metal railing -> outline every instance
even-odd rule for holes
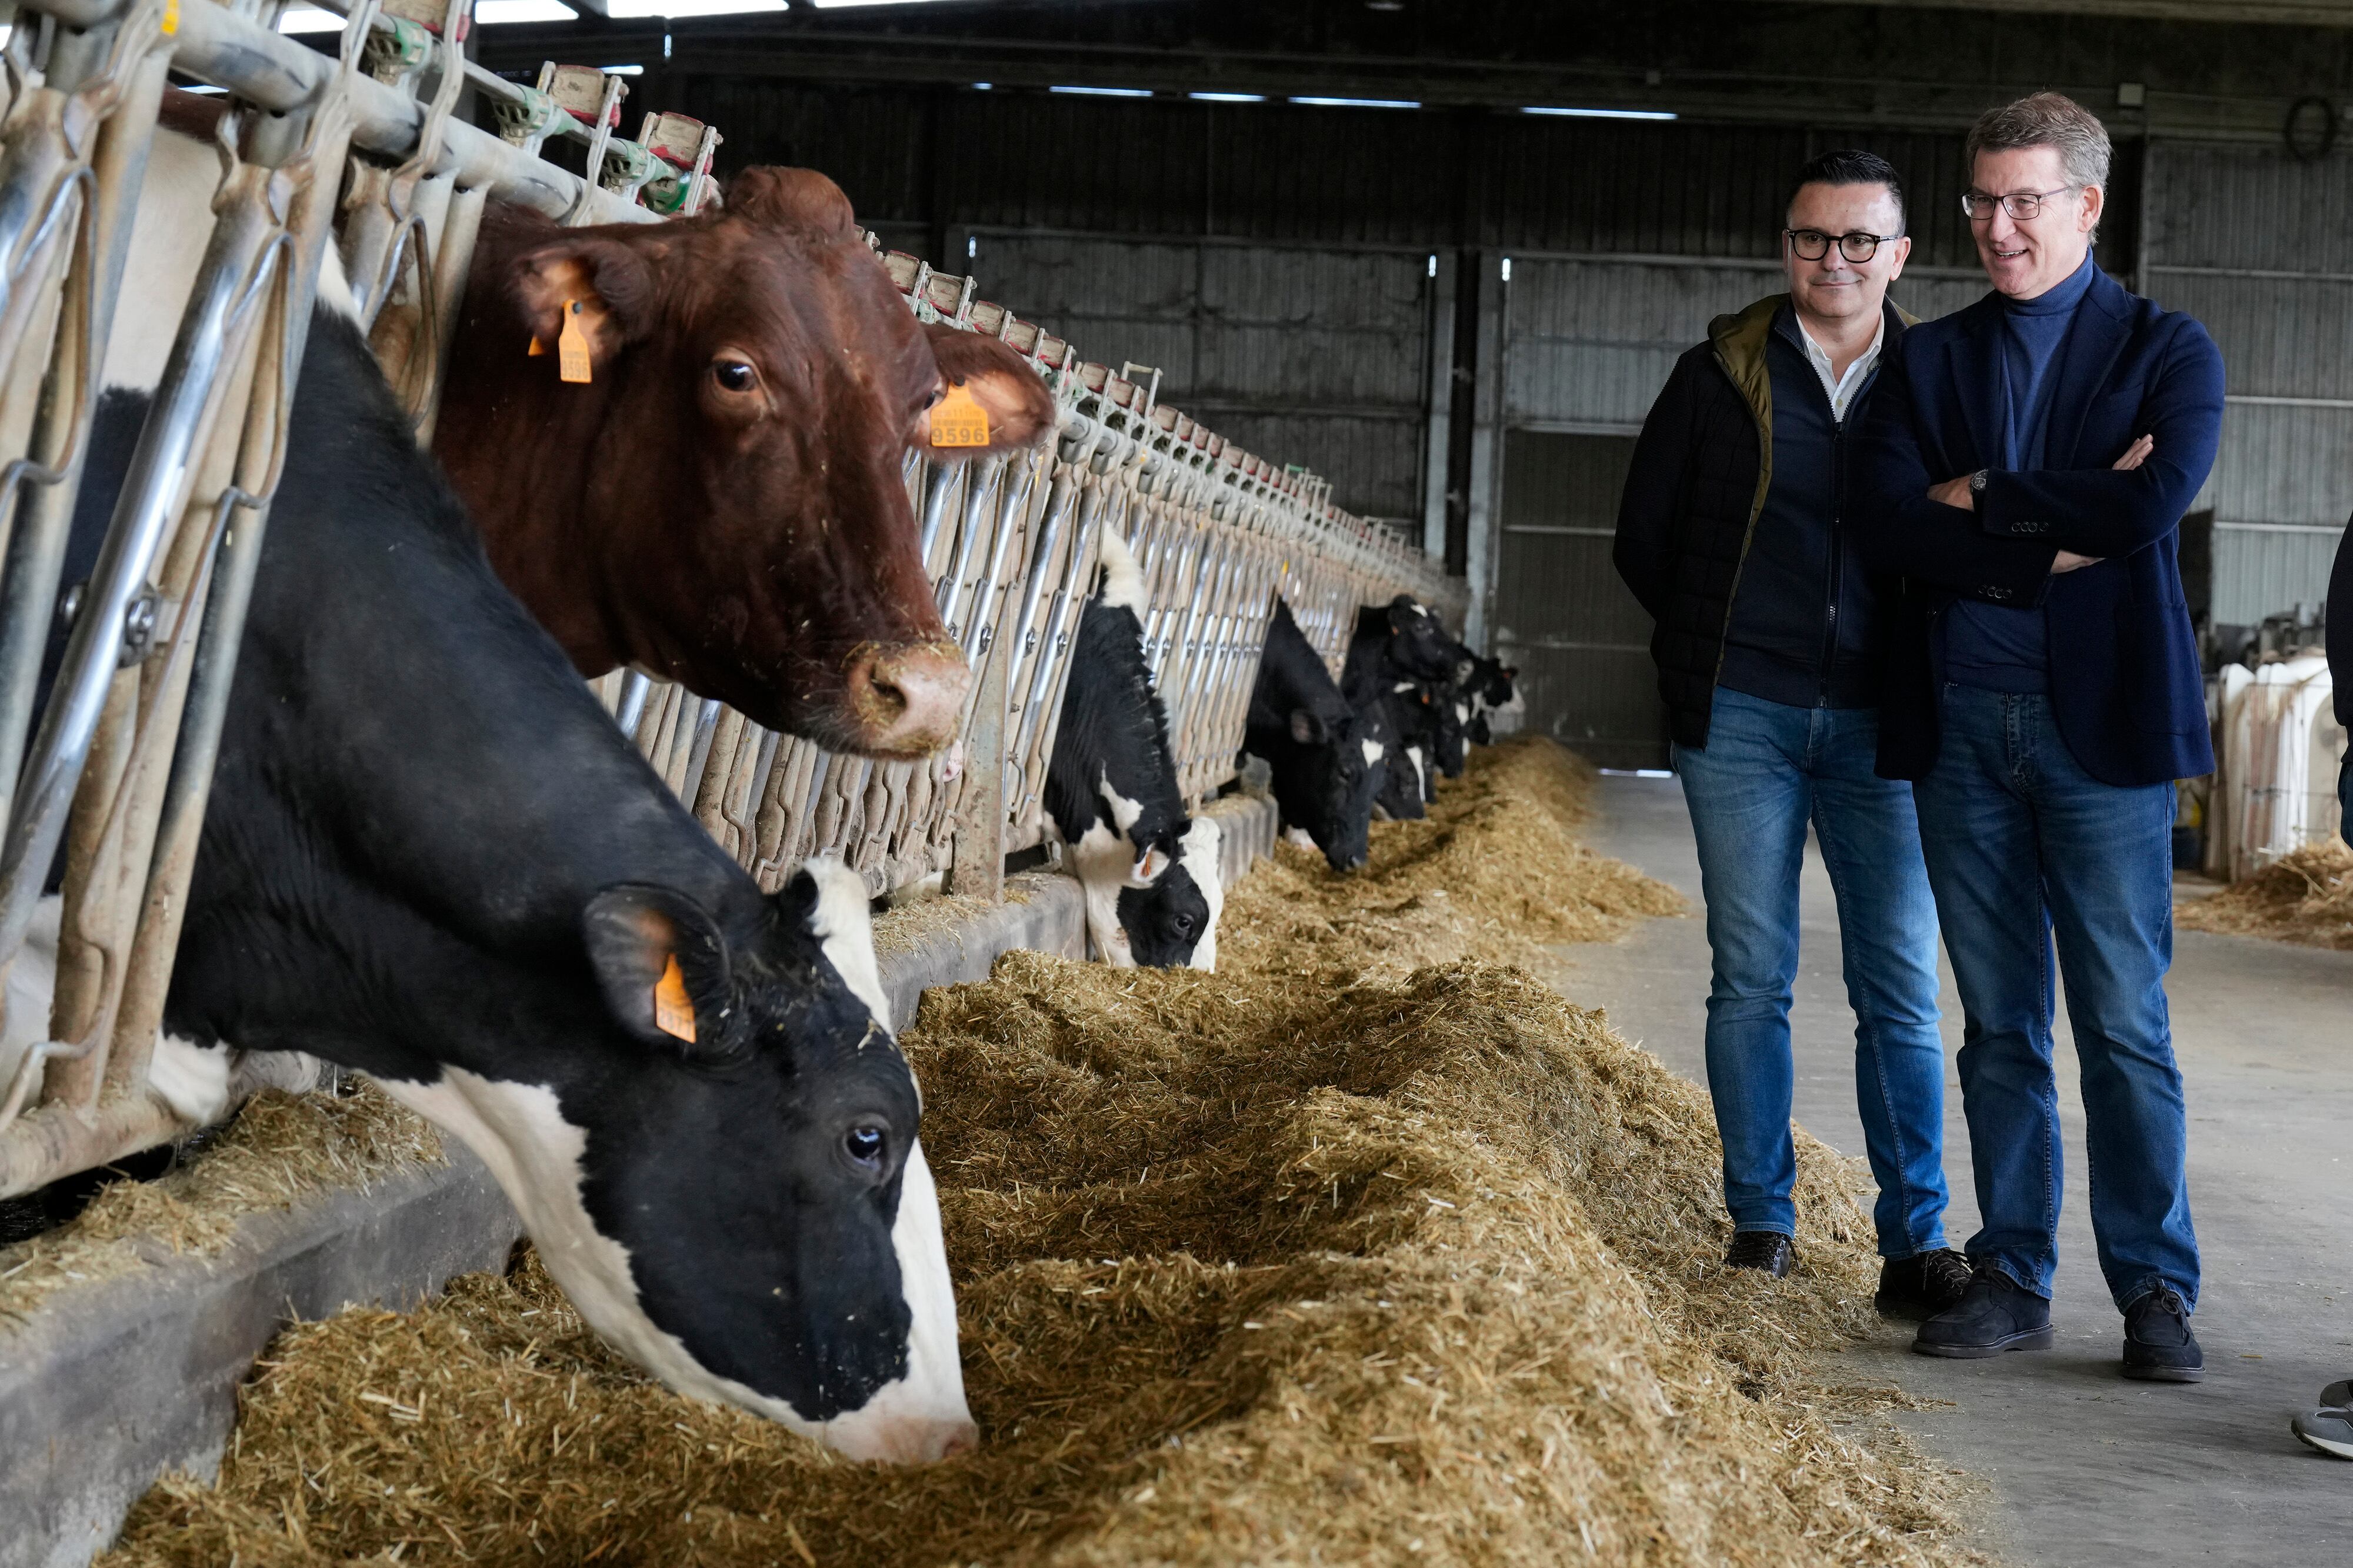
[[[280,0],[45,0],[18,9],[4,56],[7,110],[0,132],[0,973],[17,958],[58,845],[66,863],[54,1001],[45,1031],[13,1064],[0,1053],[0,1197],[113,1160],[185,1131],[145,1081],[325,246],[334,242],[376,353],[427,441],[484,202],[495,196],[572,223],[650,221],[693,211],[708,194],[716,132],[680,115],[649,116],[638,142],[617,135],[621,81],[582,68],[551,68],[528,89],[464,65],[443,39],[461,34],[470,0],[360,0],[332,56],[276,34]],[[1058,436],[1029,454],[904,469],[943,616],[976,671],[959,742],[937,759],[888,763],[832,754],[668,685],[618,671],[597,684],[609,708],[713,837],[771,889],[809,855],[838,851],[879,894],[940,876],[956,890],[995,891],[1007,851],[1035,845],[1070,653],[1104,529],[1130,539],[1150,585],[1145,628],[1188,799],[1203,799],[1231,776],[1267,614],[1279,592],[1336,672],[1357,605],[1409,591],[1459,616],[1461,587],[1384,529],[1335,510],[1321,479],[1250,457],[1039,328],[975,297],[974,284],[897,254],[880,257],[919,316],[999,337],[1023,353],[1056,393]],[[217,139],[222,174],[209,233],[170,237],[205,258],[44,711],[32,710],[97,391],[167,70],[227,89],[240,109]],[[497,136],[454,118],[467,82],[493,100]],[[558,138],[582,142],[588,182],[540,156]],[[231,1089],[235,1100],[271,1071],[263,1057]]]

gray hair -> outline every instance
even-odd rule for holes
[[[2069,185],[2078,188],[2094,185],[2105,187],[2112,156],[2111,142],[2100,120],[2063,94],[2049,91],[2033,94],[1984,112],[1971,127],[1965,144],[1965,164],[1971,173],[1979,153],[2048,146],[2057,151]]]

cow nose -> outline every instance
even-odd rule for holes
[[[868,647],[854,656],[845,674],[853,731],[852,749],[876,756],[915,757],[934,752],[955,738],[972,674],[958,647],[949,643],[905,643]]]

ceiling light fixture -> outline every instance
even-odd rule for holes
[[[563,22],[577,19],[577,10],[560,0],[477,0],[473,13],[474,21],[485,26]]]
[[[1419,100],[1368,99],[1321,96],[1293,96],[1288,100],[1291,104],[1306,106],[1416,110],[1422,106]]]
[[[1522,109],[1523,113],[1545,116],[1657,121],[1672,121],[1677,120],[1677,114],[1672,111],[1580,107],[1528,106]]]
[[[1127,98],[1149,98],[1153,96],[1151,89],[1139,88],[1105,87],[1070,85],[1054,85],[1047,89],[1053,94]]]
[[[644,18],[689,19],[722,16],[781,13],[787,9],[786,0],[607,0],[607,15],[616,19],[640,19]]]
[[[1251,93],[1211,91],[1194,91],[1187,94],[1189,99],[1198,101],[1229,103],[1255,103],[1266,101],[1265,95]]]
[[[281,35],[296,35],[341,31],[345,26],[345,18],[319,7],[311,5],[297,5],[289,8],[279,20],[278,30]]]

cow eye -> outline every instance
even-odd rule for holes
[[[1197,923],[1194,916],[1189,913],[1183,913],[1175,916],[1171,923],[1176,936],[1180,940],[1190,936],[1193,932]]]
[[[758,373],[753,365],[740,359],[723,358],[714,362],[712,374],[719,385],[727,392],[742,394],[756,390],[759,383]]]
[[[844,1137],[844,1149],[851,1159],[862,1164],[871,1165],[880,1163],[887,1142],[881,1130],[869,1126],[852,1128]]]

